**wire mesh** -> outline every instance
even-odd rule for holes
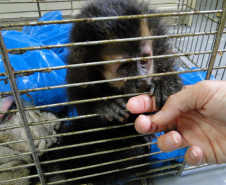
[[[70,118],[65,117],[44,121],[38,121],[28,122],[25,111],[82,103],[112,99],[122,97],[131,97],[139,94],[131,94],[97,98],[91,99],[38,106],[24,107],[20,95],[29,93],[30,92],[61,88],[65,88],[73,86],[82,86],[119,81],[158,76],[203,71],[207,71],[206,79],[209,79],[211,74],[217,79],[226,80],[225,72],[226,66],[225,61],[225,36],[226,4],[221,1],[213,1],[203,0],[199,1],[185,0],[155,3],[151,2],[150,6],[162,7],[162,12],[156,14],[125,16],[106,17],[87,19],[73,19],[73,15],[89,0],[70,1],[72,0],[46,1],[26,1],[0,1],[0,30],[16,29],[20,31],[23,26],[31,25],[30,26],[53,24],[61,24],[88,21],[102,21],[124,19],[135,19],[149,17],[162,17],[166,20],[170,17],[169,35],[155,36],[136,38],[130,38],[110,40],[52,45],[32,47],[8,49],[5,46],[2,34],[0,34],[0,51],[6,72],[0,73],[11,86],[12,91],[0,93],[1,97],[6,97],[13,94],[18,109],[0,112],[0,114],[19,113],[22,124],[4,127],[0,127],[0,131],[3,131],[23,127],[27,137],[19,140],[13,140],[1,143],[0,146],[6,146],[15,145],[19,143],[28,143],[30,148],[29,151],[11,155],[6,155],[0,156],[0,161],[11,158],[16,159],[22,156],[33,156],[33,161],[26,164],[18,165],[10,167],[0,168],[0,172],[36,167],[33,173],[22,177],[5,180],[0,180],[0,184],[17,184],[23,180],[27,179],[35,184],[40,181],[42,185],[49,184],[57,184],[69,182],[110,173],[113,173],[167,161],[172,161],[176,159],[174,158],[141,164],[125,168],[87,175],[79,177],[47,183],[46,178],[52,175],[58,175],[66,173],[118,163],[138,158],[142,158],[161,153],[159,152],[98,164],[67,170],[59,170],[48,172],[43,171],[44,165],[54,164],[63,161],[75,159],[82,159],[89,156],[93,156],[105,154],[114,154],[114,152],[128,150],[142,146],[138,145],[106,151],[100,151],[89,154],[50,160],[40,160],[39,154],[44,153],[83,146],[92,146],[93,144],[102,143],[131,138],[142,137],[139,134],[102,140],[95,140],[91,142],[75,144],[64,146],[51,147],[47,149],[38,149],[35,145],[36,140],[51,138],[59,138],[73,135],[86,134],[92,132],[98,132],[104,130],[116,129],[122,127],[133,127],[133,123],[128,123],[124,125],[114,125],[110,127],[104,127],[81,131],[73,132],[52,134],[48,136],[36,137],[32,136],[30,127],[36,125],[42,125],[55,122],[64,122],[77,119],[84,119],[99,116],[94,114],[70,117]],[[85,45],[109,44],[110,43],[160,39],[161,38],[170,38],[173,44],[175,54],[118,60],[105,61],[82,64],[69,65],[18,71],[14,71],[11,66],[8,54],[21,54],[28,51]],[[26,76],[38,72],[46,73],[55,70],[113,63],[118,63],[131,62],[139,60],[164,58],[171,57],[178,61],[178,67],[185,67],[186,71],[180,71],[122,78],[110,80],[105,80],[74,84],[61,85],[23,90],[18,90],[16,82],[17,76]],[[185,161],[182,163],[174,164],[169,166],[159,167],[136,175],[131,181],[139,180],[169,174],[182,174],[185,165]],[[36,20],[48,11],[59,9],[59,6],[63,13],[65,20],[61,21],[56,21],[36,22]],[[189,70],[193,66],[199,67],[199,69]],[[29,8],[19,10],[21,5]],[[13,6],[17,7],[15,11],[8,7]],[[145,146],[157,143],[145,143]],[[189,170],[196,167],[189,167],[184,170]],[[176,158],[182,158],[182,155]]]

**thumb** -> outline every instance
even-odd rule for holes
[[[182,91],[170,96],[160,111],[153,116],[152,116],[151,120],[154,124],[158,125],[162,125],[167,124],[173,121],[183,113],[187,112],[196,108],[197,104],[197,100],[200,93],[194,86],[185,86]]]

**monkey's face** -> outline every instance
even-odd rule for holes
[[[151,78],[143,78],[142,76],[145,75],[149,75],[154,73],[154,67],[153,60],[150,60],[145,59],[138,61],[134,62],[116,63],[115,63],[104,65],[104,68],[102,72],[104,80],[105,79],[111,79],[127,77],[136,76],[141,76],[139,79],[129,80],[125,80],[114,82],[110,82],[109,85],[117,90],[118,92],[125,93],[144,92],[149,90],[151,83]],[[120,53],[117,49],[118,53],[116,53],[118,54],[109,52],[111,54],[105,54],[103,58],[105,60],[119,60],[128,58],[139,57],[145,57],[152,56],[153,51],[152,50],[152,42],[150,41],[143,41],[138,44],[139,48],[133,51],[136,51],[134,52],[127,51],[130,47],[126,46],[128,47],[128,49],[122,48]]]

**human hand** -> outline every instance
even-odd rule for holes
[[[157,133],[163,131],[169,132],[159,137],[157,141],[157,144],[160,149],[165,152],[169,152],[173,150],[189,146],[190,147],[185,154],[185,160],[192,165],[199,165],[205,163],[211,164],[213,163],[218,164],[226,162],[226,81],[203,81],[193,85],[184,87],[183,90],[169,97],[165,104],[159,112],[153,115],[140,115],[135,122],[135,127],[137,131],[143,134],[152,133]],[[129,100],[127,104],[127,109],[132,113],[152,112],[157,111],[156,107],[155,98],[147,95],[139,95],[141,96],[134,97]]]

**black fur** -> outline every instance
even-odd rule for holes
[[[103,40],[133,37],[140,37],[140,19],[129,19],[125,20],[91,22],[79,22],[74,24],[71,33],[71,42],[79,42]],[[75,105],[79,115],[84,115],[96,113],[101,114],[102,118],[98,117],[77,120],[72,123],[72,127],[68,127],[67,131],[76,131],[90,129],[100,127],[108,127],[114,125],[121,124],[120,117],[128,123],[134,121],[132,114],[127,121],[128,114],[125,110],[125,106],[128,99],[123,99],[101,101],[85,103]],[[138,2],[131,0],[100,0],[89,4],[75,17],[78,18],[104,17],[111,16],[130,15],[151,14],[156,12],[149,8],[147,4]],[[116,170],[114,173],[82,179],[79,179],[71,184],[82,183],[113,184],[118,184],[134,176],[136,172],[144,170],[144,168],[138,168],[117,172],[118,169],[123,169],[134,165],[146,163],[147,159],[145,157],[126,161],[122,163],[115,163],[100,167],[77,171],[74,173],[68,173],[68,178],[76,177],[109,171]],[[130,58],[135,57],[139,49],[139,42],[124,43],[97,45],[72,47],[68,59],[68,64],[74,64],[100,61],[104,61],[102,57],[104,52],[127,53]],[[134,88],[130,88],[137,80],[127,81],[125,88],[119,90],[106,83],[95,85],[89,85],[85,87],[74,87],[68,88],[68,96],[70,101],[94,98],[135,92]],[[70,156],[81,155],[91,153],[144,144],[151,141],[150,137],[142,136],[124,139],[79,147],[63,152]],[[93,157],[85,157],[63,164],[68,168],[75,168],[84,166],[88,166],[115,160],[148,154],[149,150],[147,146],[120,151],[102,155],[96,155]],[[76,135],[69,137],[64,137],[62,144],[75,144],[133,135],[137,134],[133,126],[121,128]],[[155,93],[157,101],[157,105],[160,109],[170,95],[180,90],[181,83],[177,75],[163,77],[158,77],[151,79],[156,88]],[[67,80],[69,84],[92,81],[105,80],[102,74],[103,66],[97,66],[93,67],[69,68],[67,74]],[[153,35],[162,35],[166,34],[166,28],[161,22],[161,18],[157,17],[153,18],[147,18],[149,29],[153,30]],[[155,72],[160,73],[174,70],[173,59],[155,59]],[[159,39],[153,41],[154,55],[164,55],[168,53],[170,49],[167,39]],[[115,120],[113,122],[105,121],[111,118]],[[148,88],[142,88],[145,92]]]

